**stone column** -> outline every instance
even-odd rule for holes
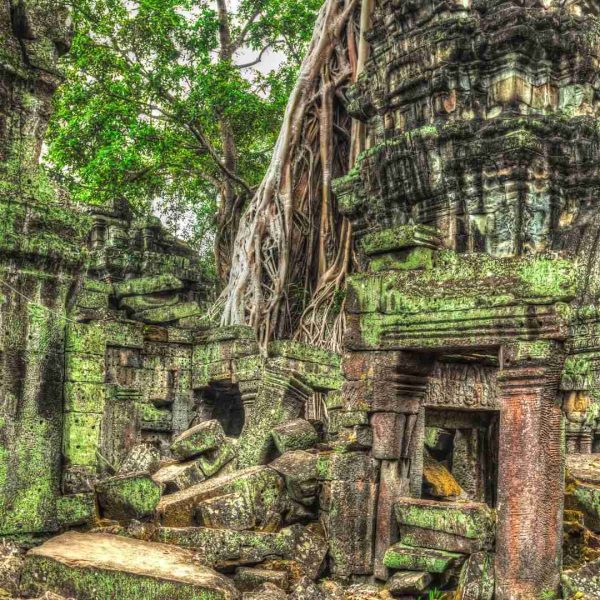
[[[558,588],[561,564],[562,522],[564,487],[563,421],[561,407],[557,401],[558,386],[563,357],[559,346],[553,342],[538,341],[518,343],[503,349],[500,354],[501,369],[498,377],[501,398],[498,489],[498,525],[496,545],[496,599],[501,600],[529,600],[540,597],[543,592],[556,592]]]
[[[388,570],[383,564],[383,557],[387,549],[398,540],[397,526],[393,510],[394,503],[400,497],[410,493],[410,480],[418,478],[418,496],[420,492],[422,465],[422,445],[423,431],[421,415],[428,377],[434,362],[419,355],[400,352],[389,352],[374,355],[373,377],[370,421],[373,431],[373,443],[372,456],[380,462],[380,472],[374,556],[374,575],[380,579],[388,579]]]

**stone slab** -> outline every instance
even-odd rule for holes
[[[230,581],[213,570],[196,563],[191,552],[171,546],[106,534],[69,532],[51,539],[27,554],[21,582],[22,592],[26,595],[40,594],[47,590],[80,600],[97,600],[101,598],[118,598],[122,600],[171,600],[175,598],[182,600],[234,600],[240,597]]]
[[[437,550],[410,547],[399,543],[389,548],[384,557],[384,565],[392,569],[416,571],[422,571],[430,573],[442,573],[462,559],[463,555]]]
[[[264,466],[248,468],[208,480],[191,487],[163,497],[157,507],[157,514],[159,519],[164,526],[178,527],[187,527],[197,524],[196,515],[199,505],[204,501],[234,493],[245,495],[250,499],[257,512],[257,521],[263,521],[268,520],[269,515],[276,510],[283,488],[283,480],[276,471]],[[259,502],[260,497],[263,500],[268,498],[270,502]]]
[[[395,505],[396,517],[399,525],[413,526],[458,535],[472,539],[486,539],[493,535],[495,520],[495,512],[484,504],[469,502],[441,502],[432,500],[409,498],[401,498]]]

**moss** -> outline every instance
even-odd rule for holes
[[[71,381],[93,383],[103,383],[105,376],[105,360],[104,355],[83,354],[67,352],[65,356],[65,377],[67,381]]]
[[[439,232],[434,228],[422,225],[404,225],[383,230],[365,235],[361,241],[361,247],[366,254],[370,255],[419,246],[438,247],[441,243],[441,238]]]
[[[63,448],[63,456],[69,465],[94,466],[97,462],[97,452],[100,442],[102,415],[100,414],[78,413],[73,412],[65,414],[64,421]]]
[[[57,520],[60,527],[66,528],[83,525],[87,523],[91,523],[94,520],[96,511],[95,498],[93,494],[76,494],[74,495],[61,496],[57,498]]]
[[[339,367],[341,363],[341,356],[337,353],[316,347],[311,345],[289,340],[278,340],[270,343],[268,347],[268,357],[274,357],[278,356],[314,363],[335,367]]]
[[[65,412],[74,412],[103,414],[105,408],[106,396],[106,389],[104,384],[73,382],[65,382],[64,389],[64,406]]]
[[[206,590],[202,591],[199,587],[188,584],[134,575],[129,573],[105,569],[90,568],[72,569],[53,560],[37,557],[28,557],[21,581],[21,587],[24,594],[38,595],[50,590],[83,600],[92,600],[100,598],[119,598],[119,600],[138,600],[142,598],[151,598],[155,600],[171,600],[175,598],[182,600],[226,600],[229,596],[221,592]]]
[[[453,534],[472,539],[483,539],[489,537],[495,528],[495,513],[483,504],[470,504],[462,505],[458,503],[440,503],[416,500],[412,501],[408,500],[396,503],[395,510],[397,519],[399,524],[423,528]]]
[[[120,297],[127,296],[142,295],[160,292],[181,290],[184,287],[182,281],[170,274],[165,274],[152,277],[146,277],[134,279],[130,279],[116,284],[114,286],[115,293]]]
[[[131,475],[119,476],[107,479],[96,485],[99,503],[105,516],[119,520],[139,519],[152,515],[161,497],[161,487],[153,481],[148,474],[131,474]]]
[[[447,552],[439,550],[420,548],[414,548],[400,544],[396,544],[387,550],[384,555],[383,562],[386,567],[400,570],[419,571],[423,571],[431,573],[442,573],[455,563],[464,557],[460,554]]]

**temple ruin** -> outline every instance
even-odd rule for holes
[[[56,60],[69,46],[68,14],[45,9],[42,2],[9,2],[0,7],[0,537],[22,549],[11,556],[17,575],[10,580],[0,568],[0,596],[34,598],[48,592],[75,599],[328,600],[380,598],[478,600],[599,599],[600,595],[600,214],[593,197],[600,192],[599,64],[599,7],[586,2],[408,2],[377,0],[369,34],[370,58],[347,98],[350,115],[364,123],[370,142],[352,170],[333,185],[341,210],[352,222],[360,268],[349,277],[345,308],[348,328],[342,355],[286,339],[260,348],[252,328],[208,326],[205,316],[214,296],[194,252],[153,218],[140,219],[123,203],[83,209],[54,189],[37,166],[53,93],[60,81]]]

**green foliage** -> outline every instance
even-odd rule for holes
[[[186,0],[77,0],[73,5],[76,33],[71,51],[65,58],[66,81],[56,98],[54,116],[50,126],[48,159],[56,176],[69,188],[75,199],[83,203],[102,204],[124,196],[141,215],[154,210],[181,235],[200,245],[210,239],[221,192],[231,181],[241,197],[259,183],[266,168],[297,67],[311,33],[320,0],[240,0],[235,12],[219,13],[215,2]],[[283,55],[282,63],[268,74],[241,64],[254,61],[266,47]],[[228,128],[234,140],[235,163],[229,169],[234,179],[222,168],[227,158],[222,137]],[[229,31],[230,44],[220,36],[220,26]]]

